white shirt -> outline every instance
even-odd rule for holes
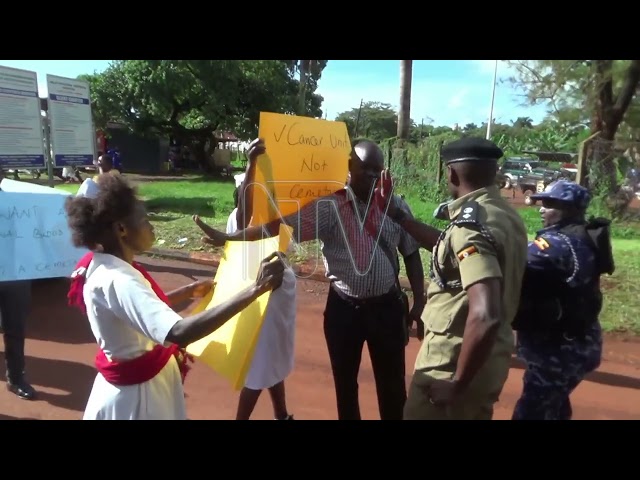
[[[294,367],[295,345],[295,327],[297,303],[296,278],[292,270],[289,268],[285,270],[282,286],[270,294],[263,324],[259,336],[254,355],[245,383],[246,387],[253,390],[260,390],[271,387],[286,379]],[[227,233],[234,233],[237,229],[236,213],[238,209],[234,209],[227,220]]]
[[[98,345],[109,359],[125,360],[135,358],[150,350],[157,344],[165,344],[166,338],[172,327],[183,318],[157,297],[147,281],[133,266],[112,255],[96,253],[86,272],[87,277],[83,292],[90,326]],[[186,408],[180,372],[176,361],[173,356],[156,377],[142,384],[127,386],[113,386],[98,372],[84,415],[84,419],[138,420],[145,419],[186,419]]]
[[[83,182],[77,192],[76,196],[83,196],[91,198],[95,198],[99,190],[99,186],[95,181],[90,178],[86,178]]]
[[[236,232],[238,230],[237,221],[237,214],[238,208],[235,208],[231,213],[228,218],[227,224],[226,227],[226,233],[229,234]]]

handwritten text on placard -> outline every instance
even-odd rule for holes
[[[351,146],[345,123],[296,116],[262,112],[260,116],[260,136],[265,142],[267,153],[259,158],[255,181],[258,185],[254,190],[254,223],[264,223],[279,217],[279,214],[288,215],[317,198],[326,196],[344,187],[348,170],[348,160]],[[267,192],[275,199],[277,206],[268,199]]]
[[[4,192],[0,193],[0,267],[0,281],[20,280],[68,277],[79,259],[85,254],[87,250],[75,248],[72,244],[64,204],[67,196],[56,194],[24,193]]]

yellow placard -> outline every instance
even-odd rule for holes
[[[317,198],[327,196],[344,187],[348,172],[348,162],[351,146],[345,122],[330,121],[298,116],[261,112],[260,119],[259,135],[265,142],[267,153],[258,158],[255,180],[252,224],[263,224],[296,212],[303,206]]]
[[[268,291],[252,303],[244,310],[231,319],[216,331],[204,338],[189,345],[187,351],[231,382],[233,388],[238,391],[243,387],[253,356],[264,318],[270,294]],[[212,308],[226,301],[254,283],[262,260],[275,251],[285,252],[291,237],[291,228],[281,225],[279,237],[252,242],[227,242],[225,249],[215,276],[216,287],[212,294],[199,303],[192,313]]]

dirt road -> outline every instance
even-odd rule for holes
[[[35,282],[34,287],[34,304],[28,327],[28,339],[26,348],[28,377],[40,393],[39,401],[23,401],[1,388],[0,393],[0,419],[80,419],[95,376],[92,363],[96,347],[87,323],[80,315],[66,306],[66,280]],[[322,315],[328,284],[301,280],[299,284],[299,310],[295,370],[287,382],[288,405],[297,419],[336,419],[332,379],[322,331]],[[609,338],[606,344],[605,360],[601,368],[573,394],[575,419],[640,419],[640,342]],[[204,365],[196,364],[186,383],[188,411],[191,419],[233,419],[238,396],[225,381]],[[166,291],[197,279],[211,277],[209,268],[186,263],[143,258],[143,262]],[[363,419],[378,419],[374,382],[370,362],[365,348],[360,378],[360,394]],[[505,390],[496,410],[495,419],[508,419],[521,390],[522,369],[515,362]],[[263,394],[254,413],[254,419],[272,419],[269,395]],[[407,349],[407,366],[411,370],[419,345],[414,337]],[[4,361],[4,347],[0,339],[0,361]],[[0,371],[0,380],[5,381],[3,367]]]

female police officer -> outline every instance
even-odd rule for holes
[[[544,192],[531,197],[542,202],[541,214],[544,227],[528,247],[528,261],[523,283],[521,304],[513,326],[517,332],[517,353],[526,363],[522,396],[517,403],[513,415],[514,420],[532,419],[567,420],[571,418],[572,412],[569,396],[586,375],[600,365],[602,350],[602,339],[598,316],[602,306],[602,295],[600,289],[600,275],[614,270],[607,220],[601,219],[585,222],[585,213],[590,201],[588,190],[573,182],[562,180],[550,184]]]

